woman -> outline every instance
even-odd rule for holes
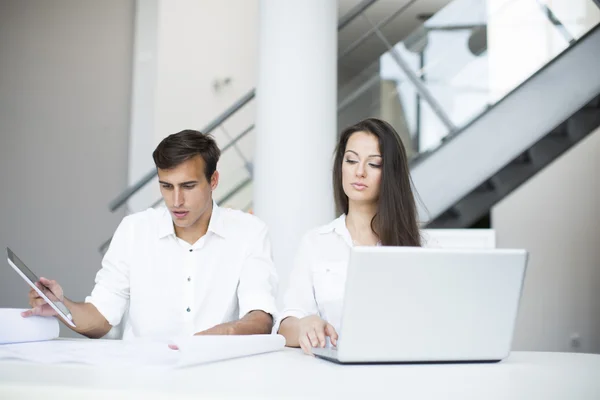
[[[350,250],[354,246],[421,246],[415,201],[413,195],[406,151],[396,131],[386,122],[371,117],[354,125],[342,132],[335,153],[333,173],[334,195],[337,209],[342,215],[331,223],[308,233],[302,239],[290,280],[290,287],[284,298],[285,308],[275,329],[286,338],[286,346],[301,347],[305,353],[312,354],[311,347],[326,347],[328,337],[332,345],[336,345],[338,336],[336,331],[339,327],[346,273]]]

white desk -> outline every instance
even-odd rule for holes
[[[177,370],[108,370],[94,367],[73,365],[43,365],[12,361],[0,362],[0,399],[72,399],[141,398],[145,399],[202,398],[326,398],[330,400],[343,398],[446,399],[575,399],[579,400],[600,399],[600,355],[557,353],[514,352],[507,360],[497,364],[401,365],[342,366],[306,356],[295,350],[287,349],[284,351]]]

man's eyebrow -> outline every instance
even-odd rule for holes
[[[177,185],[180,186],[193,184],[197,184],[199,182],[196,180],[192,180],[194,181],[188,181],[180,183]],[[164,185],[168,185],[172,186],[173,184],[168,182],[159,180],[159,183]]]

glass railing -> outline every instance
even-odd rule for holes
[[[361,1],[340,19],[339,29],[350,27],[351,34],[340,35],[344,43],[340,43],[339,56],[338,126],[343,127],[367,117],[378,117],[389,121],[400,134],[413,161],[432,152],[448,138],[457,134],[477,118],[600,23],[600,7],[592,0],[455,0],[433,15],[428,15],[418,0],[401,1],[385,12],[371,8],[376,1]],[[247,211],[252,209],[252,160],[254,152],[254,89],[202,130],[212,134],[223,151],[219,164],[220,184],[214,195],[219,204]],[[121,207],[144,186],[154,179],[156,173],[152,171],[111,203],[111,211]],[[106,249],[107,241],[100,250]],[[158,199],[153,206],[160,204]]]

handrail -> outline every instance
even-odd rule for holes
[[[341,17],[338,23],[338,31],[343,29],[345,27],[356,18],[359,16],[374,3],[378,0],[364,0],[351,9],[348,13]]]
[[[109,209],[112,213],[122,206],[136,193],[158,174],[154,168],[150,171],[134,184],[127,188],[113,200],[109,204]],[[256,96],[256,89],[254,88],[247,93],[205,127],[201,132],[207,134],[211,132],[248,103]],[[349,11],[348,13],[341,17],[338,23],[338,31],[342,29],[359,16],[378,0],[363,0]]]

